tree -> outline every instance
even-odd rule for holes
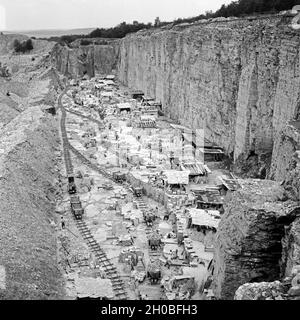
[[[86,39],[82,39],[80,42],[80,45],[87,46],[85,45],[90,45],[91,43],[91,41]]]
[[[158,17],[156,17],[154,23],[154,25],[155,27],[159,27],[161,24],[160,18]]]
[[[33,44],[31,39],[29,39],[25,41],[21,42],[17,39],[15,39],[14,42],[13,47],[14,45],[14,51],[16,52],[20,52],[24,53],[33,49]]]
[[[21,44],[19,40],[17,39],[15,39],[13,45],[15,53],[16,52],[20,52],[21,50]]]
[[[28,39],[25,43],[25,51],[31,51],[33,48],[33,44],[32,39]]]

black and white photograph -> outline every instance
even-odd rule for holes
[[[199,316],[202,304],[216,306],[217,301],[252,300],[300,300],[300,0],[0,0],[0,300],[33,301],[96,302],[99,316],[132,317],[158,314]],[[138,308],[139,303],[148,306],[143,311]]]

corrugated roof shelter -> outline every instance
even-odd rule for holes
[[[220,219],[217,219],[212,216],[214,215],[209,214],[209,212],[205,210],[191,208],[189,212],[190,212],[190,216],[192,220],[192,225],[205,226],[211,227],[217,229],[220,221]]]
[[[126,102],[122,103],[117,104],[117,108],[121,111],[130,111],[132,109],[132,105],[130,103]]]
[[[101,96],[106,97],[112,97],[113,95],[114,94],[110,91],[103,91],[105,92],[101,92]]]
[[[241,186],[237,180],[235,179],[229,179],[224,177],[220,177],[221,182],[222,182],[227,189],[231,191],[235,191],[241,188]]]
[[[182,165],[182,169],[187,170],[188,170],[190,175],[205,175],[206,173],[206,169],[204,165],[202,163],[198,162],[183,162]]]
[[[115,75],[107,75],[105,78],[105,79],[110,80],[114,80],[115,79]]]
[[[166,177],[166,181],[169,183],[167,184],[179,184],[188,185],[189,183],[189,171],[183,171],[171,170],[167,170],[163,172]]]
[[[105,85],[108,86],[112,86],[116,85],[114,81],[112,80],[105,80]]]
[[[114,296],[111,280],[107,279],[96,278],[88,277],[84,277],[82,278],[79,277],[75,278],[75,284],[77,295],[77,297],[81,299],[84,298],[91,298],[96,299],[105,298],[112,299]]]

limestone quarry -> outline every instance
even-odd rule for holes
[[[68,46],[44,40],[34,40],[32,53],[13,54],[13,41],[27,39],[17,35],[0,35],[0,67],[4,68],[0,80],[0,219],[1,223],[0,252],[0,299],[75,299],[90,298],[122,300],[126,299],[201,300],[223,299],[250,300],[300,300],[300,217],[299,195],[300,159],[299,64],[300,35],[295,23],[296,14],[277,14],[254,18],[223,18],[139,31],[117,40],[93,39],[92,44],[82,46],[78,40]]]

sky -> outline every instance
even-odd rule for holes
[[[140,22],[153,22],[157,16],[163,21],[170,21],[175,19],[195,16],[210,10],[214,11],[221,7],[221,5],[230,3],[233,0],[0,0],[0,30],[30,30],[53,29],[64,29],[104,27],[112,27],[124,21],[129,22],[136,20]]]

